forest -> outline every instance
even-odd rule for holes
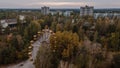
[[[17,25],[14,30],[11,31],[9,26],[6,28],[4,33],[1,32],[2,27],[1,29],[0,27],[0,65],[7,64],[9,64],[18,62],[29,59],[28,58],[28,48],[30,44],[30,40],[33,39],[33,35],[37,34],[38,31],[40,31],[46,27],[47,27],[52,30],[55,34],[56,35],[51,35],[50,40],[50,44],[44,43],[42,45],[39,49],[39,51],[37,55],[36,60],[34,63],[36,68],[64,68],[61,66],[65,66],[75,68],[119,68],[120,60],[120,18],[118,17],[98,17],[96,20],[93,16],[88,16],[80,17],[78,13],[72,13],[69,17],[62,15],[57,14],[55,15],[50,15],[52,14],[46,15],[42,15],[41,13],[37,12],[18,12],[20,13],[12,12],[7,12],[7,16],[3,13],[0,13],[4,15],[2,16],[0,17],[1,19],[6,18],[16,18],[17,20]],[[27,16],[25,18],[26,25],[22,25],[17,15],[20,14]],[[44,59],[40,58],[44,56]]]

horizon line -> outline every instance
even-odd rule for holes
[[[4,7],[6,8],[0,8],[1,9],[41,9],[41,7],[39,8],[19,8],[21,7],[15,8],[8,8]],[[52,9],[81,9],[79,8],[49,8]],[[120,8],[95,8],[94,6],[94,9],[120,9]]]

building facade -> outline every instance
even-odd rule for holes
[[[41,13],[44,15],[46,15],[50,13],[50,8],[45,6],[43,7],[41,7]]]
[[[80,10],[80,16],[93,16],[94,12],[94,7],[92,6],[84,6],[86,7],[81,7]]]

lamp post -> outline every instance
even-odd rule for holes
[[[32,40],[31,39],[30,44],[33,44],[35,42]]]
[[[45,32],[45,29],[43,29],[42,32]]]
[[[39,30],[37,33],[38,37],[40,37],[41,33]]]
[[[32,46],[31,44],[28,48],[30,52],[31,51],[33,47]]]
[[[33,61],[32,54],[31,52],[28,53],[30,61]]]
[[[33,46],[31,45],[35,42],[32,40],[30,42],[30,46],[28,48],[30,53],[31,49],[32,51]]]
[[[55,35],[55,33],[53,38],[55,39],[54,43],[55,41],[55,44],[53,48],[53,51],[55,54],[56,50],[56,46],[57,48],[56,43],[57,43],[56,39],[57,37]]]
[[[32,52],[28,52],[28,55],[31,56],[32,54]]]
[[[30,61],[33,61],[32,56],[32,51],[31,53],[33,46],[32,47],[33,41],[31,41],[31,43],[29,47],[28,46],[29,51],[28,54]]]
[[[35,42],[37,39],[37,35],[33,35],[33,38]]]

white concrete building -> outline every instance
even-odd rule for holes
[[[0,20],[0,24],[1,24],[3,28],[5,28],[10,25],[11,26],[13,26],[17,24],[17,20],[15,19],[2,19],[4,20]]]
[[[93,16],[94,12],[94,7],[92,6],[84,6],[86,7],[81,7],[80,10],[80,16]]]

